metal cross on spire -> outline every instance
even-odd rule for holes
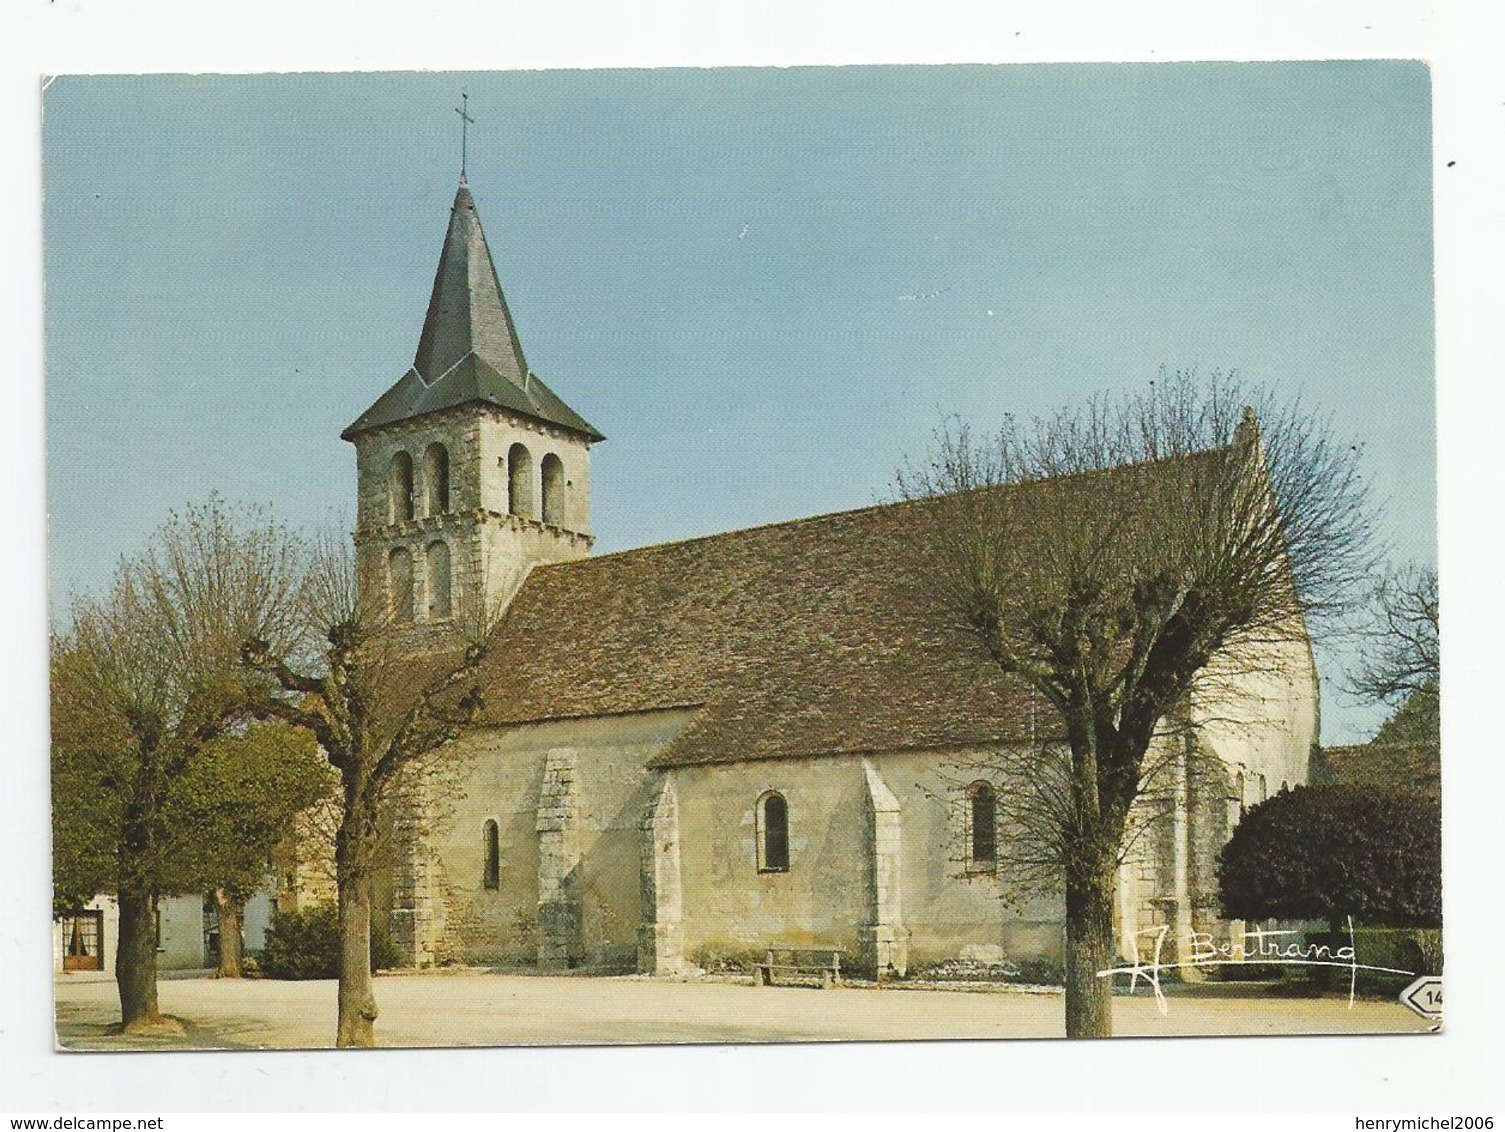
[[[467,182],[466,169],[468,141],[468,125],[476,122],[468,113],[468,94],[462,92],[462,107],[455,108],[455,112],[460,115],[462,122],[462,158],[460,178],[462,184]]]

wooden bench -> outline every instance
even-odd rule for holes
[[[819,977],[821,987],[828,989],[840,984],[840,964],[843,950],[828,948],[819,949],[779,948],[768,948],[765,962],[756,966],[756,984],[763,986],[774,986],[774,974]]]

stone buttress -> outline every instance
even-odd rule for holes
[[[674,975],[683,971],[683,902],[677,796],[672,775],[664,775],[642,817],[641,894],[643,913],[638,942],[638,969],[641,974]]]
[[[862,765],[865,784],[867,886],[870,921],[859,928],[861,950],[859,968],[879,979],[890,974],[902,976],[907,972],[908,934],[902,923],[901,896],[901,812],[899,802],[870,761],[864,758]]]
[[[536,820],[539,847],[537,924],[538,928],[538,967],[544,971],[578,967],[582,956],[582,913],[579,889],[579,872],[581,855],[577,755],[572,748],[554,748],[546,754]]]

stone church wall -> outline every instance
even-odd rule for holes
[[[1204,679],[1194,706],[1198,742],[1220,759],[1227,778],[1221,784],[1208,784],[1200,796],[1193,796],[1193,838],[1188,884],[1194,930],[1225,936],[1230,925],[1221,919],[1217,896],[1216,865],[1218,854],[1246,810],[1284,789],[1309,782],[1311,753],[1319,732],[1317,669],[1308,644],[1304,639],[1272,644],[1264,649],[1258,671],[1219,671],[1215,664]]]
[[[1311,749],[1318,735],[1317,676],[1309,645],[1303,640],[1267,645],[1261,654],[1257,671],[1219,671],[1216,661],[1201,684],[1193,705],[1199,740],[1223,759],[1235,775],[1242,772],[1245,778],[1243,806],[1255,805],[1285,785],[1293,787],[1308,781]]]
[[[771,945],[840,947],[855,956],[860,946],[858,928],[867,918],[864,786],[858,757],[830,757],[817,760],[777,760],[676,769],[673,773],[678,796],[684,919],[683,946],[687,960],[705,966],[726,958],[746,962]],[[769,790],[783,794],[788,806],[788,870],[780,872],[759,871],[757,803]]]
[[[643,715],[554,722],[478,732],[464,739],[453,754],[466,767],[459,795],[448,800],[429,840],[432,961],[531,968],[539,963],[541,946],[551,945],[550,932],[572,932],[573,939],[555,939],[562,966],[629,971],[635,965],[640,909],[639,853],[641,817],[648,800],[648,777],[642,768],[686,725],[688,712],[669,711]],[[484,825],[496,820],[500,853],[497,889],[484,887]]]
[[[1058,966],[1064,948],[1060,896],[1022,896],[986,862],[969,862],[968,786],[982,778],[1004,793],[1008,787],[979,751],[903,752],[744,762],[650,772],[645,765],[683,730],[694,714],[687,710],[545,723],[476,733],[459,745],[466,781],[428,841],[426,933],[431,961],[525,967],[627,970],[644,961],[644,932],[653,934],[646,968],[662,974],[728,959],[747,963],[771,945],[842,947],[854,967],[879,941],[914,974],[949,960],[1005,961],[1025,969]],[[1238,718],[1226,698],[1204,697],[1196,742],[1222,762],[1185,774],[1183,809],[1169,811],[1144,834],[1122,873],[1117,925],[1122,939],[1164,925],[1170,933],[1167,959],[1189,930],[1225,932],[1216,907],[1216,855],[1264,776],[1267,792],[1303,782],[1317,714],[1308,653],[1294,649],[1288,663],[1249,678]],[[758,800],[772,790],[784,796],[788,818],[788,870],[760,870]],[[484,826],[488,820],[497,822],[500,862],[496,890],[484,887]],[[678,860],[645,879],[644,843],[672,850]],[[1000,822],[1001,843],[1013,834]]]
[[[1007,889],[994,870],[968,866],[965,815],[967,786],[980,778],[993,780],[1000,789],[1003,783],[986,771],[986,758],[979,751],[897,753],[874,760],[903,806],[904,829],[904,902],[906,923],[910,931],[910,966],[920,972],[930,964],[961,958],[1018,963],[1061,961],[1063,911],[1060,900],[1037,896],[1023,900]],[[1011,831],[1000,826],[999,839],[1007,839]]]
[[[843,947],[853,957],[862,952],[861,927],[869,920],[872,871],[862,760],[859,756],[832,756],[819,759],[766,761],[674,770],[681,841],[685,957],[703,965],[721,958],[749,959],[770,945]],[[899,803],[899,900],[911,971],[952,958],[1059,961],[1062,917],[1059,902],[1046,899],[1007,908],[996,877],[966,870],[961,817],[966,785],[976,776],[959,768],[968,760],[963,753],[899,753],[870,756],[870,762]],[[789,870],[779,874],[758,871],[756,801],[771,789],[783,794],[788,804]]]

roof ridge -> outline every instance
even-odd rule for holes
[[[586,565],[653,551],[795,527],[893,509],[930,503],[936,499],[950,496],[928,496],[919,498],[894,500],[790,519],[773,521],[730,530],[657,542],[581,559],[541,564],[535,567],[535,573]],[[1106,468],[1088,469],[1059,476],[994,485],[974,490],[1017,489],[1044,483],[1063,483],[1098,475],[1106,475],[1165,464],[1229,449],[1232,445],[1222,446]]]

